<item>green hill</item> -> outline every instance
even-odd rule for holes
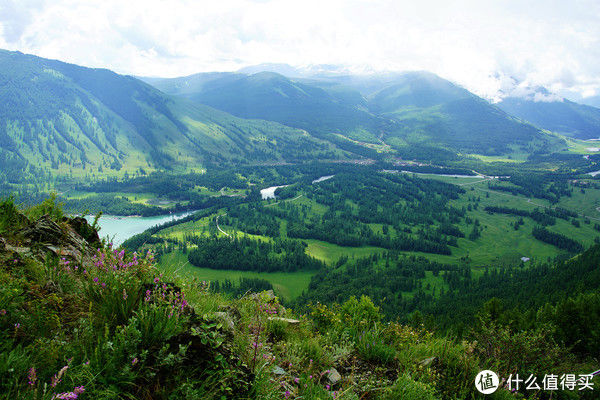
[[[341,155],[332,145],[312,137],[306,132],[265,121],[249,121],[179,98],[172,98],[136,78],[119,75],[106,69],[92,69],[15,52],[0,51],[0,126],[0,181],[21,182],[24,177],[48,179],[53,176],[91,177],[95,175],[118,175],[158,169],[198,169],[214,163],[247,163],[288,161],[309,158],[335,158]]]
[[[563,99],[562,101],[534,101],[533,99],[525,98],[509,97],[498,103],[498,107],[511,114],[522,119],[530,122],[539,127],[579,139],[594,139],[600,137],[600,109],[595,107],[580,104]]]
[[[392,136],[410,143],[435,143],[465,153],[492,155],[516,153],[551,152],[564,145],[561,140],[546,134],[534,127],[517,120],[491,104],[466,90],[433,74],[423,72],[405,73],[395,81],[369,97],[369,108],[375,113],[397,121],[402,128]]]
[[[235,73],[211,73],[164,80],[154,79],[148,81],[167,93],[182,96],[245,118],[259,118],[277,121],[287,125],[301,128],[340,145],[340,135],[354,144],[382,151],[396,150],[401,157],[409,155],[424,159],[444,148],[452,153],[494,155],[518,155],[522,157],[535,152],[552,152],[564,147],[563,141],[515,118],[466,90],[433,74],[425,72],[395,73],[362,76],[320,75],[291,79],[275,72],[261,72],[250,75]]]
[[[323,134],[335,132],[349,135],[354,131],[365,130],[371,132],[376,132],[385,125],[384,121],[366,112],[366,101],[360,98],[337,95],[314,85],[302,83],[273,72],[261,72],[251,75],[228,73],[217,73],[199,74],[189,77],[169,79],[152,83],[158,88],[170,94],[181,95],[200,103],[205,104],[243,118],[257,118],[275,121],[288,125],[308,130],[312,133]]]

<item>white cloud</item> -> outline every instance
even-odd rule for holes
[[[341,64],[379,70],[428,70],[459,83],[483,96],[494,99],[507,83],[502,77],[511,77],[534,86],[541,85],[562,93],[599,93],[600,84],[600,3],[595,0],[567,2],[557,0],[484,2],[467,0],[454,2],[425,0],[416,1],[380,0],[265,0],[259,1],[129,0],[80,1],[70,0],[3,0],[0,9],[0,46],[89,66],[109,68],[121,73],[160,76],[177,76],[212,70],[232,70],[247,65],[269,62],[281,62],[298,65],[315,64]]]

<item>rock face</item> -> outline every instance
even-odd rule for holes
[[[328,381],[331,385],[332,386],[336,385],[342,378],[339,372],[334,368],[331,368],[327,374],[325,375]]]
[[[278,366],[274,366],[273,369],[273,373],[276,375],[281,376],[286,374],[286,371],[282,368]]]
[[[235,324],[229,314],[225,312],[220,311],[214,313],[214,317],[222,322],[224,327],[225,328],[231,332],[235,331]]]
[[[419,364],[420,366],[427,367],[433,366],[437,365],[439,361],[438,357],[434,357],[436,356],[422,360]]]
[[[76,262],[80,262],[85,259],[91,258],[94,253],[88,241],[77,232],[82,232],[90,239],[99,242],[97,232],[82,218],[77,218],[73,219],[65,218],[61,224],[54,222],[50,217],[45,215],[25,228],[18,233],[23,239],[23,244],[29,247],[34,254],[38,256],[44,256],[47,251],[51,252],[60,257],[68,258]]]
[[[279,321],[284,322],[290,325],[296,325],[300,324],[300,321],[295,319],[284,318],[280,317],[268,317],[268,320],[273,321]]]
[[[90,226],[85,218],[81,217],[76,217],[70,218],[64,217],[63,221],[70,225],[73,229],[76,232],[85,240],[91,245],[100,244],[100,239],[97,230]]]

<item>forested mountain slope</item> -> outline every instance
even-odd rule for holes
[[[600,109],[595,107],[579,104],[565,99],[552,101],[536,101],[532,98],[508,97],[498,103],[498,107],[511,114],[522,119],[530,122],[539,127],[579,139],[595,139],[600,137]]]
[[[149,82],[167,93],[183,96],[242,117],[267,119],[302,128],[319,135],[337,133],[355,142],[387,146],[405,155],[414,151],[410,146],[444,149],[457,153],[495,155],[516,153],[525,154],[556,151],[564,146],[563,141],[509,115],[494,105],[462,88],[433,74],[425,72],[398,73],[360,76],[320,75],[292,79],[273,72],[261,72],[248,75],[237,73],[207,73],[172,79],[150,79]],[[326,139],[335,140],[330,134]]]
[[[410,142],[419,141],[440,143],[462,152],[489,155],[507,154],[513,152],[521,152],[530,153],[539,151],[548,152],[555,150],[561,145],[560,140],[545,134],[535,127],[521,122],[512,117],[483,99],[456,85],[433,74],[424,72],[415,72],[402,75],[394,82],[369,97],[369,108],[375,113],[398,121],[402,127],[400,133],[394,136]]]
[[[86,68],[15,52],[0,51],[0,137],[0,162],[3,166],[0,176],[3,181],[19,182],[26,176],[33,177],[61,175],[76,176],[108,175],[156,169],[198,168],[210,163],[244,163],[338,157],[339,153],[330,144],[316,139],[303,131],[264,121],[249,121],[182,99],[170,97],[134,77],[120,75],[108,70]]]
[[[252,75],[233,73],[213,73],[201,74],[155,82],[149,81],[166,93],[181,95],[200,103],[209,105],[243,118],[258,118],[275,121],[321,134],[335,132],[346,134],[362,129],[375,132],[384,125],[384,121],[367,112],[365,98],[342,98],[321,88],[290,79],[280,74],[272,72],[260,72]]]

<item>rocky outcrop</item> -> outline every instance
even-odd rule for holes
[[[79,263],[86,263],[90,260],[94,253],[94,249],[91,244],[99,244],[98,233],[82,218],[65,218],[59,223],[52,220],[49,216],[46,215],[19,231],[17,235],[21,240],[21,244],[18,248],[14,246],[13,250],[21,254],[27,253],[39,259],[44,259],[49,252],[57,256]]]
[[[63,222],[65,222],[86,241],[91,245],[99,247],[100,243],[99,235],[97,230],[90,226],[85,218],[81,217],[74,217],[70,218],[68,217],[63,218]]]

